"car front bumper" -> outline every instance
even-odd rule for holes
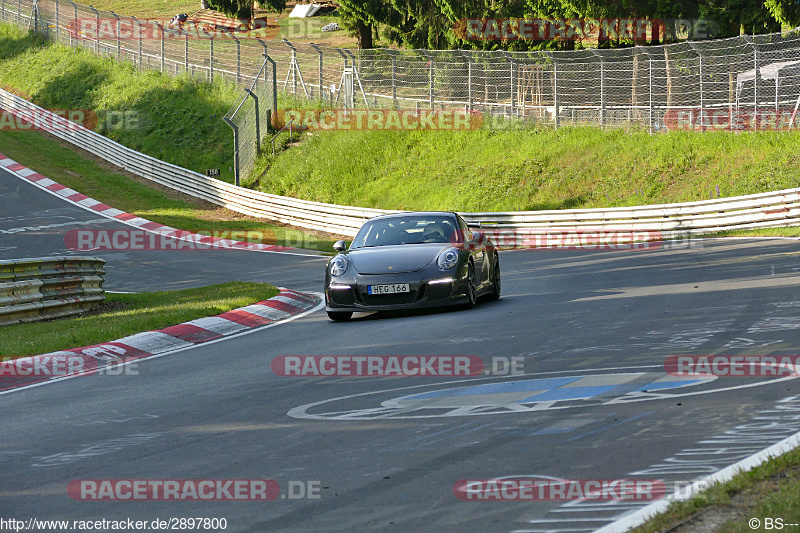
[[[326,295],[326,310],[331,311],[347,311],[358,312],[381,311],[437,307],[467,303],[467,284],[465,280],[443,274],[440,278],[421,279],[399,274],[390,276],[380,275],[361,275],[356,279],[328,281],[325,291]],[[410,292],[378,295],[370,295],[367,291],[367,285],[398,284],[408,282]]]

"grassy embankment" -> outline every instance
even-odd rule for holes
[[[187,321],[224,312],[271,298],[280,292],[271,285],[259,283],[232,282],[212,286],[171,291],[131,294],[107,294],[101,321],[93,314],[50,321],[11,325],[2,327],[3,341],[0,345],[0,355],[9,357],[40,354],[65,349],[102,343],[140,332],[162,328]]]

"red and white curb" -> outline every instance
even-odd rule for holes
[[[105,343],[5,361],[0,362],[0,394],[73,377],[91,375],[105,369],[190,348],[197,345],[247,333],[300,317],[315,311],[322,306],[321,294],[303,293],[283,288],[278,295],[267,300],[212,316],[197,319],[158,330],[140,333]]]
[[[41,189],[81,208],[135,228],[179,240],[192,242],[222,249],[242,250],[307,256],[309,254],[294,253],[290,252],[293,248],[281,246],[237,241],[199,234],[174,228],[119,210],[58,183],[11,159],[0,153],[0,166],[17,177],[26,181]]]

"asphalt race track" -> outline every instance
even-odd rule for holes
[[[457,481],[503,478],[551,478],[573,480],[649,480],[664,484],[668,492],[714,472],[800,431],[800,398],[796,379],[769,377],[668,378],[664,361],[672,355],[800,355],[800,247],[796,240],[770,240],[708,240],[644,250],[527,250],[501,253],[504,298],[469,310],[359,317],[348,323],[331,323],[322,310],[278,326],[147,361],[140,375],[80,377],[0,396],[0,510],[5,517],[68,520],[149,520],[188,517],[227,518],[227,531],[447,531],[592,531],[647,503],[618,498],[608,501],[461,501],[452,491]],[[266,281],[293,289],[322,292],[324,258],[235,251],[107,253],[107,290],[137,291],[198,285],[236,279]],[[72,227],[110,227],[114,225],[0,171],[0,258],[67,254],[62,235]],[[280,377],[269,366],[276,357],[293,355],[478,355],[488,367],[520,357],[523,374],[464,377]],[[99,480],[268,479],[277,481],[282,495],[271,501],[81,501],[66,493],[71,480]],[[295,500],[299,486],[315,495]]]

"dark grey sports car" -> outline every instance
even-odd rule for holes
[[[499,299],[501,287],[499,257],[493,245],[483,234],[471,231],[459,215],[448,212],[414,212],[380,216],[369,220],[363,225],[347,251],[343,240],[333,245],[338,254],[330,260],[326,268],[325,292],[327,313],[333,321],[349,321],[354,311],[379,311],[442,306],[461,304],[472,308],[479,296],[487,295],[492,299]]]

